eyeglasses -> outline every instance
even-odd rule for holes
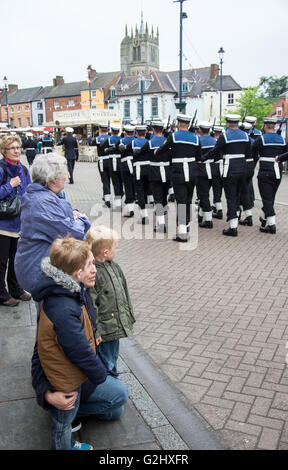
[[[21,147],[12,147],[8,148],[5,148],[5,150],[11,150],[14,151],[12,150],[17,151],[21,150]]]

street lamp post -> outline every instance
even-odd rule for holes
[[[224,50],[221,46],[218,52],[220,60],[220,122],[221,124],[222,114],[222,101],[223,83],[223,59],[225,51]]]
[[[186,103],[182,102],[183,84],[183,64],[182,66],[183,60],[183,18],[187,18],[187,14],[183,11],[183,2],[188,0],[174,0],[174,3],[180,3],[180,41],[179,62],[179,102],[180,103],[176,104],[176,108],[178,108],[180,112],[185,113],[186,107]]]
[[[5,91],[6,97],[6,116],[7,128],[9,128],[9,121],[8,104],[8,80],[6,76],[5,75],[3,79]]]
[[[142,73],[140,73],[138,77],[138,81],[140,82],[140,86],[141,100],[141,123],[143,126],[144,122],[144,78]]]

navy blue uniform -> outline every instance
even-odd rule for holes
[[[275,161],[275,157],[284,153],[287,149],[287,145],[283,137],[274,132],[268,132],[255,140],[252,147],[253,157],[257,160],[259,160],[258,184],[263,206],[262,209],[266,218],[275,216],[274,204],[276,193],[280,184],[282,176],[283,166],[281,159],[279,163]]]
[[[67,161],[67,164],[69,176],[69,181],[72,185],[74,182],[73,175],[74,171],[75,161],[77,160],[77,156],[76,149],[78,152],[78,144],[76,138],[75,139],[72,135],[68,135],[64,137],[60,143],[64,148],[64,155]]]
[[[116,206],[119,201],[119,208],[121,205],[121,200],[124,193],[123,188],[123,182],[121,176],[121,172],[120,168],[121,164],[120,160],[121,158],[121,154],[119,150],[119,145],[121,137],[117,135],[112,135],[105,141],[104,146],[104,150],[107,157],[109,154],[109,166],[110,178],[112,182],[113,187],[116,201],[115,200]]]
[[[103,194],[106,205],[110,206],[111,195],[110,182],[110,156],[105,153],[105,143],[109,136],[108,134],[102,134],[95,138],[95,145],[97,146],[98,158],[98,167],[103,187]]]
[[[133,212],[133,205],[135,201],[135,191],[133,177],[133,150],[131,144],[135,138],[134,134],[133,136],[126,136],[120,140],[118,147],[121,155],[120,171],[124,187],[125,199],[125,203],[128,207],[128,212]]]
[[[164,214],[164,208],[167,204],[168,192],[171,185],[171,158],[172,154],[170,149],[163,153],[157,155],[153,154],[155,150],[162,146],[166,139],[164,136],[152,136],[150,140],[146,142],[138,154],[138,158],[142,153],[150,161],[149,174],[149,180],[155,204],[157,221],[159,225],[165,225]]]
[[[210,159],[198,162],[197,192],[199,199],[199,214],[201,218],[204,213],[204,219],[208,221],[212,221],[212,208],[210,203],[209,194],[210,189],[212,186],[212,182],[213,174],[215,174],[215,166],[214,159]],[[201,151],[202,156],[205,160],[205,155],[212,149],[213,149],[217,141],[215,138],[209,135],[200,135]]]
[[[220,160],[220,169],[223,179],[223,185],[227,202],[227,221],[233,221],[233,228],[237,228],[238,222],[237,212],[239,208],[240,200],[240,192],[245,177],[246,167],[246,159],[251,159],[251,145],[249,137],[243,130],[228,128],[219,138],[213,150],[209,151],[209,158],[213,157],[217,160]]]
[[[157,151],[156,155],[171,150],[171,178],[174,190],[175,198],[178,208],[178,218],[177,222],[179,234],[187,234],[187,226],[190,222],[191,218],[191,206],[194,189],[196,182],[198,170],[196,162],[201,160],[201,144],[198,136],[189,131],[180,130],[171,134],[170,134],[165,142]]]
[[[23,142],[23,149],[26,150],[26,154],[27,160],[30,167],[33,163],[34,159],[36,155],[37,145],[36,141],[29,137],[28,139]]]

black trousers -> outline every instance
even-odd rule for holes
[[[254,205],[254,201],[255,197],[254,198],[253,178],[253,174],[247,174],[244,179],[240,194],[240,205],[242,206],[244,211],[247,210],[252,209]]]
[[[125,195],[125,204],[131,204],[135,202],[135,196],[134,179],[133,174],[132,174],[128,171],[122,171],[121,169],[121,177],[123,182]]]
[[[124,193],[123,186],[123,182],[120,169],[116,169],[118,170],[116,171],[113,170],[112,162],[110,162],[110,178],[112,182],[113,187],[115,196],[120,197],[122,197]]]
[[[233,174],[223,179],[223,185],[225,193],[227,204],[227,221],[237,218],[237,211],[239,210],[241,189],[244,182],[245,177],[245,173],[241,173],[237,174]]]
[[[265,215],[265,218],[275,216],[275,212],[274,207],[275,197],[279,186],[281,182],[281,179],[276,179],[275,176],[258,175],[258,184],[259,190],[261,197],[263,206],[262,209]]]
[[[74,181],[73,176],[75,164],[75,159],[71,160],[73,159],[67,159],[67,163],[69,178],[69,180],[72,184]]]
[[[176,183],[173,182],[173,186],[174,190],[175,200],[177,204],[177,225],[188,225],[191,220],[191,207],[194,189],[196,184],[196,178],[194,178],[189,181],[190,182]]]
[[[220,203],[222,198],[223,186],[223,181],[221,176],[220,175],[214,176],[213,174],[212,179],[213,198],[213,204]]]
[[[159,216],[164,215],[164,208],[167,204],[168,191],[171,186],[170,182],[163,183],[162,181],[150,181],[150,185],[152,192],[152,193],[154,200],[156,212],[156,216]]]
[[[199,205],[203,211],[204,212],[209,212],[212,210],[210,202],[209,193],[210,189],[212,185],[212,179],[208,179],[208,177],[202,176],[198,176],[197,179],[197,194],[200,201]]]
[[[147,197],[150,193],[150,187],[149,176],[147,175],[142,175],[138,181],[134,175],[134,183],[137,202],[137,203],[140,208],[141,209],[145,209],[145,207],[147,203]]]
[[[11,296],[17,298],[21,296],[25,292],[18,283],[15,272],[14,267],[14,261],[16,253],[18,239],[16,238],[3,235],[0,235],[0,302],[8,301]],[[8,289],[7,291],[5,279],[6,274],[7,272],[7,285]]]
[[[110,174],[109,167],[104,167],[102,172],[99,167],[99,170],[103,188],[103,195],[109,195],[111,194],[110,181]]]

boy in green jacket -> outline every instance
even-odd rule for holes
[[[98,347],[100,353],[108,368],[112,371],[117,373],[117,362],[119,354],[119,340],[133,334],[133,324],[135,320],[125,277],[119,265],[113,261],[118,245],[118,236],[116,232],[109,228],[102,226],[92,225],[86,235],[86,239],[88,242],[95,259],[95,265],[97,270],[95,286],[89,290],[94,306],[97,312],[97,327],[102,340]]]

